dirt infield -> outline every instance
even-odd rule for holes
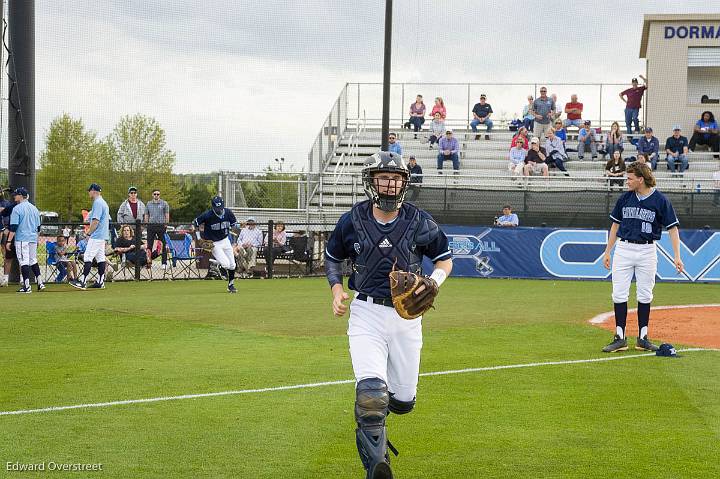
[[[689,305],[685,306],[668,306],[652,307],[649,326],[649,337],[656,343],[660,341],[694,346],[720,348],[720,305]],[[611,311],[597,316],[589,321],[594,325],[610,331],[615,331],[614,315]],[[632,337],[637,335],[638,331],[636,309],[628,311],[628,317],[626,335]]]

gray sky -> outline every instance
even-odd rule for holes
[[[381,81],[384,2],[377,0],[334,1],[213,0],[36,0],[37,82],[37,151],[39,156],[50,120],[64,112],[83,118],[87,126],[104,136],[122,115],[140,113],[156,117],[167,131],[169,147],[177,152],[177,171],[185,172],[221,169],[256,171],[266,167],[274,157],[284,156],[297,171],[304,167],[308,151],[336,97],[346,82]],[[393,82],[625,82],[645,69],[638,56],[643,13],[708,13],[707,1],[670,2],[558,1],[395,0]]]

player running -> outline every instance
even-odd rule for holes
[[[211,208],[200,215],[193,222],[193,226],[198,229],[202,224],[204,230],[196,232],[198,239],[208,240],[212,242],[212,253],[214,258],[219,264],[227,276],[228,282],[227,291],[230,293],[236,293],[237,291],[234,285],[234,278],[236,265],[235,261],[233,248],[228,236],[231,228],[238,224],[236,218],[230,209],[224,207],[224,202],[223,198],[219,196],[215,196],[211,202]]]
[[[401,156],[390,152],[381,152],[368,158],[363,169],[363,184],[368,200],[359,203],[342,216],[327,244],[325,255],[326,274],[332,290],[334,315],[341,316],[348,310],[344,301],[350,298],[343,288],[341,263],[348,258],[352,260],[354,270],[349,279],[349,289],[357,291],[351,304],[348,331],[351,358],[356,380],[355,418],[357,423],[356,445],[368,479],[392,478],[387,447],[396,452],[387,439],[385,424],[388,413],[404,414],[411,412],[415,404],[422,342],[421,317],[410,320],[402,319],[393,307],[389,275],[394,265],[401,270],[421,273],[423,255],[436,264],[429,283],[436,290],[451,272],[452,261],[447,238],[429,214],[408,203],[403,203],[408,186],[409,172]]]
[[[671,203],[664,195],[655,189],[656,181],[648,165],[635,162],[627,168],[627,181],[628,191],[619,198],[610,216],[613,222],[609,235],[604,257],[604,266],[610,270],[611,264],[610,253],[619,238],[612,262],[612,271],[613,297],[616,325],[616,333],[611,343],[603,348],[603,352],[614,352],[628,350],[625,333],[630,285],[634,274],[636,279],[638,308],[637,312],[639,333],[635,348],[639,350],[655,351],[659,348],[648,340],[649,318],[657,267],[657,250],[654,242],[660,240],[663,226],[667,229],[672,243],[676,270],[681,273],[685,270],[680,255],[678,221]]]
[[[73,287],[84,290],[87,289],[86,283],[91,270],[93,261],[97,262],[98,280],[89,288],[94,289],[105,289],[105,284],[106,258],[105,254],[106,242],[109,237],[109,221],[110,219],[109,208],[102,196],[102,189],[99,184],[93,183],[88,189],[88,196],[93,199],[93,203],[91,211],[89,215],[90,225],[87,233],[89,237],[83,257],[84,264],[82,273],[78,279],[70,283]]]
[[[16,203],[12,210],[10,219],[6,250],[10,252],[10,244],[14,239],[16,256],[20,267],[21,279],[21,288],[16,292],[28,294],[32,292],[30,284],[30,271],[32,270],[36,280],[38,292],[44,290],[45,286],[41,278],[40,268],[37,262],[37,249],[38,235],[40,228],[40,215],[38,210],[28,199],[29,193],[25,188],[21,187],[14,190],[13,195]]]

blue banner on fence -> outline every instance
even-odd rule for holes
[[[501,228],[454,226],[442,226],[449,239],[454,258],[453,276],[472,277],[490,277],[603,280],[610,277],[610,273],[602,264],[604,250],[607,240],[608,230],[559,229],[547,228]],[[657,242],[658,266],[657,277],[658,281],[720,282],[720,232],[708,230],[680,230],[681,254],[686,270],[684,274],[677,274],[673,264],[673,251],[669,235],[664,231],[661,241]],[[431,266],[428,261],[425,266],[427,271]]]

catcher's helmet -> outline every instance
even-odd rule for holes
[[[401,155],[391,152],[382,151],[369,157],[365,160],[362,175],[363,186],[366,194],[373,204],[384,211],[391,212],[400,208],[404,199],[408,186],[409,172],[405,163]],[[400,173],[403,177],[400,185],[396,185],[395,188],[387,188],[395,191],[396,195],[391,195],[384,193],[380,193],[376,184],[373,178],[375,174],[380,172]]]
[[[213,210],[216,215],[222,215],[224,211],[224,202],[223,198],[219,196],[214,196],[211,201],[212,207]]]

